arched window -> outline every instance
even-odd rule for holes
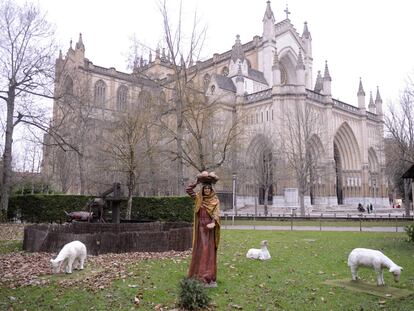
[[[211,78],[212,77],[208,74],[205,74],[203,78],[203,85],[205,90],[206,90],[210,82]]]
[[[223,74],[221,75],[228,76],[229,72],[229,68],[226,66],[224,68],[223,66],[221,73]]]
[[[142,90],[144,91],[141,91],[138,97],[138,104],[140,108],[147,107],[149,107],[151,104],[151,95],[148,91]]]
[[[127,107],[128,93],[128,89],[125,85],[121,85],[118,89],[117,94],[117,110],[124,111],[125,111]]]
[[[94,93],[95,105],[103,107],[105,107],[106,88],[106,85],[104,81],[100,80],[98,80],[95,84]]]
[[[210,89],[212,96],[215,92],[215,85],[213,84]]]

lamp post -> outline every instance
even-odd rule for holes
[[[232,175],[232,198],[233,216],[236,215],[237,215],[236,200],[236,175],[234,172]]]
[[[374,199],[374,207],[376,204],[376,180],[374,177],[373,182]]]

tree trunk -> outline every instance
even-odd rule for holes
[[[268,214],[268,199],[269,187],[265,187],[264,196],[264,215],[267,216]]]
[[[149,182],[150,186],[150,194],[153,196],[157,195],[156,194],[156,178],[155,167],[155,163],[152,151],[150,151],[149,153],[148,151],[149,168],[150,178]],[[151,149],[151,143],[148,128],[145,128],[145,137],[147,151]]]
[[[176,138],[177,144],[177,194],[184,194],[184,190],[183,169],[183,163],[182,158],[183,152],[182,148],[183,134],[183,123],[182,108],[182,104],[181,100],[177,100],[176,106],[177,114],[177,140]]]
[[[410,206],[409,193],[411,184],[410,179],[404,179],[404,200],[405,216],[409,217],[410,215]]]
[[[13,132],[14,128],[13,119],[14,107],[15,95],[15,91],[14,87],[10,86],[8,91],[7,112],[6,126],[5,141],[3,159],[3,174],[2,178],[1,201],[1,206],[0,221],[7,221],[7,211],[8,207],[11,184],[12,166],[12,154]]]
[[[305,196],[303,191],[300,190],[299,193],[299,200],[300,210],[300,214],[303,218],[305,215],[305,211],[304,196]]]
[[[85,183],[84,166],[84,160],[83,153],[78,153],[78,163],[79,171],[80,189],[80,193],[81,195],[85,194]]]
[[[128,194],[127,207],[126,215],[126,219],[129,220],[131,219],[132,207],[132,199],[134,191],[135,185],[135,176],[134,172],[129,172]]]

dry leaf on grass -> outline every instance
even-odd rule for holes
[[[134,274],[127,271],[128,267],[133,265],[140,261],[173,258],[176,260],[182,260],[190,255],[190,251],[181,252],[174,251],[155,253],[144,252],[113,254],[105,254],[97,256],[87,256],[86,267],[90,267],[91,271],[75,271],[72,276],[65,277],[61,273],[62,279],[58,280],[57,284],[62,287],[68,287],[76,285],[81,285],[93,291],[97,291],[108,287],[113,280],[118,279],[124,279]],[[16,252],[4,255],[0,255],[0,285],[4,285],[11,288],[34,285],[44,285],[52,283],[51,274],[50,259],[55,257],[57,254]]]

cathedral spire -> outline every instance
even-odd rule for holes
[[[267,1],[267,4],[265,13],[262,21],[265,22],[267,20],[271,20],[273,24],[275,22],[275,18],[272,10],[270,5],[270,1]]]
[[[297,85],[305,86],[306,85],[305,76],[305,66],[303,61],[301,49],[299,49],[298,59],[296,67]]]
[[[365,96],[365,94],[362,83],[362,79],[360,78],[358,91],[357,96]]]
[[[331,96],[331,79],[332,81],[329,71],[327,61],[325,63],[325,70],[323,80],[323,94],[329,97]]]
[[[323,88],[323,80],[321,75],[321,71],[319,69],[317,76],[315,85],[314,90],[315,92],[320,93],[321,93],[321,92]]]
[[[365,94],[362,83],[362,79],[360,77],[358,92],[357,91],[358,103],[358,108],[361,110],[365,110]]]
[[[238,35],[236,35],[236,39],[235,43],[232,48],[231,57],[231,58],[235,63],[238,59],[239,60],[243,61],[245,57],[243,48],[240,40],[240,36]]]
[[[382,116],[383,112],[382,111],[382,101],[379,91],[379,87],[377,86],[376,98],[375,101],[376,111],[377,115]]]
[[[76,43],[75,47],[76,49],[80,49],[84,51],[85,51],[85,47],[83,43],[82,37],[82,33],[80,33],[79,36],[78,42]]]
[[[270,1],[267,1],[267,4],[265,13],[262,21],[263,23],[263,42],[275,40],[275,18],[270,5]]]
[[[370,91],[370,96],[368,108],[369,112],[374,113],[376,112],[375,105],[373,98],[372,91]]]
[[[329,72],[327,61],[325,61],[325,68],[324,75],[323,79],[329,81],[331,81],[332,80]]]
[[[381,102],[382,104],[382,101],[379,90],[379,88],[377,85],[377,89],[375,103]]]
[[[303,38],[309,39],[311,36],[311,35],[308,29],[307,22],[305,20],[304,24],[304,27],[302,35],[302,39]]]
[[[297,71],[299,69],[303,69],[304,71],[305,67],[303,60],[301,49],[299,51],[298,57],[298,61],[296,67]]]

